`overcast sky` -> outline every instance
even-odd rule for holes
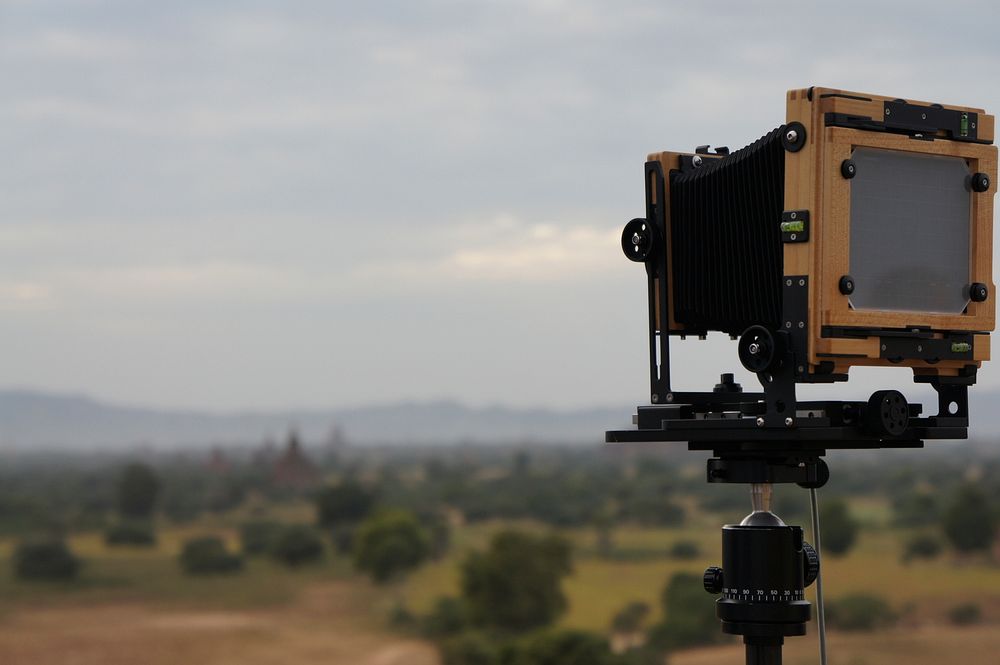
[[[643,402],[647,396],[644,271],[623,259],[617,242],[623,222],[643,213],[642,165],[647,152],[708,144],[740,147],[783,122],[785,90],[814,84],[1000,110],[1000,45],[996,3],[835,2],[822,4],[517,0],[501,2],[355,1],[280,2],[0,0],[0,385],[80,392],[115,401],[163,407],[271,409],[452,398],[468,403],[564,407]],[[682,387],[700,387],[737,362],[733,345],[722,340],[687,341],[677,359]],[[998,372],[988,367],[982,381],[997,384]]]

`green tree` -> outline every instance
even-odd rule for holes
[[[604,636],[584,631],[563,629],[545,631],[531,635],[515,645],[506,661],[513,665],[613,665],[620,662],[611,652],[608,641]]]
[[[943,520],[943,529],[946,536],[953,546],[960,551],[965,552],[988,550],[995,538],[997,527],[997,516],[985,493],[977,485],[967,484],[958,488],[944,511]]]
[[[325,487],[316,497],[317,519],[319,525],[326,528],[339,527],[346,524],[351,525],[357,524],[368,516],[375,504],[375,494],[355,481],[349,480],[336,485]]]
[[[228,552],[224,543],[220,538],[213,536],[205,536],[191,539],[185,542],[179,558],[180,565],[187,574],[200,575],[220,574],[236,572],[241,569],[244,563],[240,556]]]
[[[567,602],[561,586],[562,578],[571,572],[570,544],[563,539],[555,536],[541,537],[517,531],[509,530],[496,534],[486,552],[473,552],[463,561],[461,586],[464,599],[476,624],[517,632],[548,625],[566,609]]]
[[[847,503],[841,499],[832,499],[820,503],[820,527],[822,535],[822,544],[823,552],[835,556],[844,556],[855,543],[860,525],[850,514]]]
[[[702,576],[686,572],[678,572],[672,576],[663,591],[661,598],[664,620],[650,631],[649,639],[652,646],[663,651],[671,651],[682,648],[715,643],[721,639],[721,627],[716,615],[714,600],[704,592]]]
[[[413,514],[402,510],[385,510],[374,515],[361,524],[357,531],[354,544],[354,563],[358,569],[367,572],[377,583],[385,583],[419,566],[428,556],[430,552],[429,537]]]
[[[288,525],[281,528],[274,534],[269,552],[274,559],[290,567],[295,567],[321,559],[324,553],[323,542],[311,526],[299,524],[297,525]]]
[[[80,567],[80,561],[62,540],[39,540],[22,542],[16,548],[13,558],[14,572],[18,578],[30,580],[68,580],[76,577]]]
[[[125,518],[134,519],[148,519],[152,515],[160,489],[160,482],[153,470],[147,465],[137,463],[128,465],[124,470],[117,485],[117,500],[119,513]]]

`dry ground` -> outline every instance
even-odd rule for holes
[[[0,662],[4,665],[236,665],[292,664],[395,665],[438,665],[437,653],[431,645],[387,633],[382,627],[366,622],[367,610],[357,605],[372,601],[359,592],[356,585],[333,582],[310,588],[285,608],[241,611],[223,610],[213,611],[165,609],[140,604],[108,603],[94,606],[66,604],[22,609],[0,617]]]

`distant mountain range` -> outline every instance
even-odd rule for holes
[[[450,402],[409,403],[348,409],[218,413],[181,410],[164,410],[108,404],[82,395],[55,394],[18,390],[0,391],[0,449],[95,449],[118,450],[140,447],[164,448],[212,445],[258,444],[266,439],[283,437],[292,427],[308,442],[329,441],[336,431],[348,444],[424,444],[540,442],[551,443],[596,443],[603,440],[603,430],[628,427],[632,407],[593,409],[565,412],[539,409],[473,408]]]
[[[475,408],[448,401],[388,405],[348,409],[216,413],[179,410],[162,410],[109,404],[84,396],[10,390],[0,391],[0,450],[57,449],[88,450],[123,450],[144,447],[161,449],[216,445],[256,445],[269,438],[279,439],[294,427],[307,443],[329,442],[335,432],[351,445],[388,444],[427,444],[582,443],[595,444],[603,440],[603,431],[629,427],[634,406],[583,409],[572,411],[495,407]],[[971,391],[972,439],[986,440],[1000,434],[1000,389],[979,388]]]

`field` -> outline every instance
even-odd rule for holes
[[[390,628],[387,617],[400,593],[414,614],[425,612],[438,596],[458,590],[458,563],[466,550],[483,546],[493,531],[510,523],[495,522],[457,528],[449,556],[421,568],[400,587],[379,588],[353,572],[348,560],[330,555],[323,564],[292,571],[263,560],[252,560],[244,573],[230,577],[195,579],[181,574],[175,559],[183,538],[208,530],[235,538],[232,525],[238,516],[231,515],[185,528],[162,528],[156,549],[108,549],[96,533],[76,535],[70,544],[88,561],[80,580],[70,585],[15,582],[9,573],[10,543],[0,545],[0,663],[7,665],[65,663],[77,665],[133,663],[204,663],[214,665],[282,662],[292,664],[335,663],[432,665],[438,661],[434,648],[408,632]],[[1000,568],[984,559],[959,560],[948,554],[930,563],[899,564],[899,533],[879,528],[886,510],[872,501],[854,507],[867,524],[857,547],[845,559],[826,558],[826,592],[831,599],[853,591],[873,591],[889,598],[900,619],[896,627],[875,633],[830,633],[832,665],[879,665],[886,663],[990,662],[1000,648]],[[575,571],[565,584],[571,607],[561,621],[562,625],[606,632],[613,613],[630,601],[643,600],[656,609],[663,584],[677,569],[698,572],[715,561],[721,515],[698,514],[685,528],[643,529],[628,526],[614,531],[614,557],[597,557],[593,530],[567,530],[576,550]],[[672,665],[742,662],[742,646],[735,644],[674,654]],[[946,611],[962,602],[977,602],[983,609],[983,624],[961,628],[949,625]],[[816,663],[813,635],[788,642],[786,663]],[[697,541],[704,555],[692,561],[677,561],[661,555],[680,538]],[[304,507],[287,512],[295,518],[309,514]],[[520,528],[543,530],[538,524],[517,523]]]

